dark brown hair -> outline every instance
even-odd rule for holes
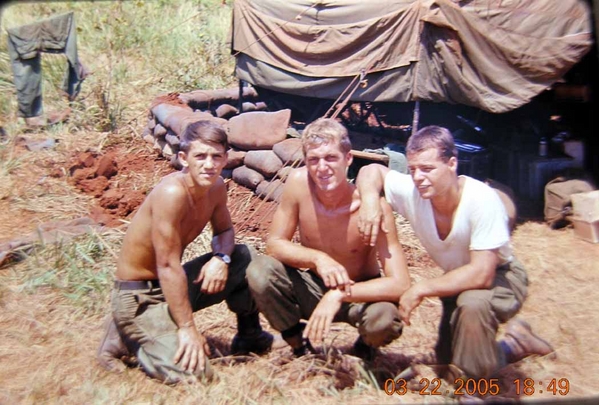
[[[438,152],[438,156],[446,163],[452,156],[457,158],[458,154],[453,137],[449,130],[443,127],[437,126],[426,126],[413,135],[409,138],[406,147],[406,154],[416,153],[431,148],[436,148]]]
[[[222,145],[226,151],[228,147],[227,135],[225,130],[221,125],[212,121],[202,120],[191,123],[187,126],[182,135],[179,149],[184,152],[188,151],[192,142],[198,140]]]

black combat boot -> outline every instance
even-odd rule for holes
[[[274,337],[270,333],[263,331],[261,326],[258,312],[253,313],[253,314],[241,316],[242,315],[237,315],[238,332],[233,339],[231,346],[231,350],[232,354],[249,354],[250,352],[258,354],[264,354],[272,349]]]
[[[292,327],[286,330],[281,332],[282,339],[292,348],[294,357],[300,357],[310,353],[314,354],[316,351],[313,347],[310,342],[307,338],[303,338],[303,331],[306,325],[305,323],[300,322]]]
[[[362,359],[366,362],[373,362],[378,353],[378,349],[365,343],[361,336],[358,337],[353,346],[353,354],[358,357]]]

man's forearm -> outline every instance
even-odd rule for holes
[[[426,279],[417,283],[421,297],[448,297],[455,296],[467,290],[483,289],[487,289],[491,287],[494,274],[477,269],[472,264],[468,264],[451,271],[450,271],[439,277],[431,279]]]
[[[268,240],[266,253],[286,265],[291,267],[316,269],[318,256],[326,254],[318,250],[306,247],[290,241],[280,239],[282,240]]]
[[[348,302],[374,302],[385,301],[397,303],[404,291],[406,291],[409,286],[402,286],[400,281],[387,277],[378,278],[356,283],[351,288],[351,295],[345,295],[343,301]]]
[[[234,249],[235,245],[234,231],[233,228],[230,228],[218,234],[213,236],[211,243],[212,251],[216,253],[221,253],[231,255]]]
[[[193,317],[193,313],[189,299],[187,278],[184,269],[179,264],[178,268],[171,267],[159,268],[158,273],[161,287],[168,305],[171,316],[179,328],[186,326],[194,326]]]
[[[371,164],[361,168],[356,180],[356,185],[360,193],[361,198],[376,198],[377,200],[383,191],[384,187],[384,178],[383,173],[377,164]]]

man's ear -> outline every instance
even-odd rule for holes
[[[178,155],[179,160],[184,168],[187,168],[188,166],[187,155],[184,151],[180,151],[179,150]]]
[[[350,150],[347,154],[348,167],[352,164],[353,160],[353,155]]]
[[[457,173],[458,163],[458,159],[454,156],[452,156],[448,161],[447,163],[451,170]]]

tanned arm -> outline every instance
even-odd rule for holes
[[[390,232],[383,219],[383,212],[379,199],[384,189],[384,179],[390,169],[385,166],[378,164],[371,164],[361,168],[356,181],[356,185],[361,197],[361,204],[359,212],[358,227],[364,243],[374,247],[378,240],[379,229],[382,224],[382,229],[384,233]]]
[[[169,311],[178,327],[179,346],[174,359],[174,363],[179,363],[182,368],[193,372],[197,366],[204,368],[208,349],[205,339],[197,330],[193,320],[192,310],[189,300],[186,274],[180,262],[183,248],[178,227],[187,209],[185,191],[176,185],[168,184],[159,186],[153,191],[151,236],[156,256],[157,272]]]
[[[399,241],[392,210],[390,206],[384,199],[379,197],[381,206],[383,213],[383,223],[388,232],[378,234],[376,248],[385,276],[378,278],[356,283],[352,287],[350,295],[344,295],[343,301],[348,302],[368,302],[387,301],[397,303],[404,292],[409,288],[411,284],[406,259],[401,245]]]
[[[213,231],[213,236],[211,244],[213,253],[222,253],[230,256],[234,249],[235,243],[233,226],[227,206],[227,199],[226,188],[221,179],[211,191],[210,198],[216,199],[213,212],[210,220]],[[213,294],[221,292],[225,288],[228,277],[228,265],[219,258],[215,256],[210,259],[202,268],[197,278],[193,283],[198,283],[202,282],[201,291],[208,294]]]
[[[497,250],[482,250],[476,251],[472,250],[470,253],[470,262],[463,266],[450,271],[439,277],[431,279],[425,279],[413,285],[400,299],[400,308],[399,312],[403,321],[408,325],[411,312],[420,304],[423,298],[428,297],[443,297],[454,296],[464,291],[476,289],[487,289],[492,286],[495,275],[495,270],[499,261]]]

